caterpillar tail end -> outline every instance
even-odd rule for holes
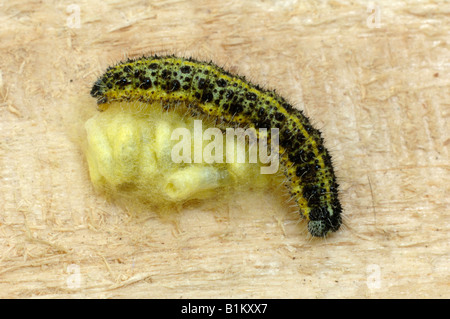
[[[108,99],[105,95],[105,86],[102,80],[102,78],[99,78],[94,84],[91,90],[90,95],[95,98],[97,98],[97,104],[100,111],[102,111],[106,108],[101,106],[109,101],[108,100]]]

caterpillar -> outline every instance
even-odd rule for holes
[[[229,124],[242,127],[263,128],[279,128],[279,156],[287,182],[286,184],[291,197],[295,200],[300,212],[308,222],[308,232],[315,237],[324,237],[331,232],[338,231],[342,222],[342,208],[338,196],[338,186],[329,153],[325,147],[320,131],[314,128],[302,111],[295,108],[272,90],[267,90],[249,82],[242,76],[232,74],[211,62],[198,61],[192,58],[182,58],[171,55],[163,56],[154,55],[126,60],[108,68],[95,82],[89,94],[96,99],[99,110],[107,110],[109,102],[132,101],[148,102],[161,101],[162,106],[183,102],[196,114],[212,116]]]

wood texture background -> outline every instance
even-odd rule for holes
[[[274,1],[196,1],[3,1],[0,15],[0,297],[87,298],[252,298],[326,298],[330,297],[395,298],[449,298],[450,165],[449,157],[450,139],[450,6],[448,1],[378,1],[372,11],[368,1]],[[345,210],[345,228],[325,240],[311,240],[305,232],[305,226],[276,197],[258,195],[220,202],[220,209],[186,209],[170,223],[150,211],[137,214],[124,207],[110,203],[92,189],[83,155],[74,131],[83,127],[78,105],[96,104],[89,96],[90,85],[107,66],[128,56],[155,52],[166,52],[209,59],[262,85],[273,88],[309,115],[325,137],[327,147],[331,150],[342,189],[342,200]]]

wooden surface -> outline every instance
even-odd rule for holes
[[[232,1],[222,6],[220,1],[145,1],[77,2],[79,7],[57,1],[9,1],[2,4],[0,12],[0,94],[0,297],[175,298],[199,297],[204,298],[325,298],[329,297],[396,298],[449,298],[450,160],[450,61],[450,4],[446,1],[380,1],[373,11],[366,1]],[[83,124],[79,106],[83,98],[95,108],[95,103],[89,96],[90,85],[108,65],[127,56],[153,52],[166,52],[209,59],[266,87],[274,88],[312,118],[313,123],[323,131],[327,147],[331,150],[342,189],[342,200],[345,210],[345,227],[325,240],[311,240],[295,215],[275,196],[256,194],[247,198],[220,202],[220,208],[194,208],[183,211],[170,222],[149,211],[137,214],[129,209],[110,203],[92,189],[77,135]],[[76,20],[77,8],[80,14],[79,29]]]

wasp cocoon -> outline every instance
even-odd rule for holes
[[[267,187],[274,177],[260,174],[260,164],[227,162],[209,164],[204,162],[196,163],[192,160],[188,163],[178,163],[172,159],[172,150],[179,141],[172,140],[172,134],[175,129],[186,129],[191,136],[190,141],[193,146],[194,119],[182,113],[174,111],[169,112],[163,111],[159,105],[136,103],[112,103],[108,109],[97,114],[85,123],[88,143],[86,153],[91,180],[94,186],[112,196],[134,197],[155,205],[163,205],[181,203],[197,199],[207,199],[227,190],[254,187]],[[203,121],[202,128],[203,132],[209,128],[207,121]],[[187,150],[193,160],[194,147]],[[208,142],[203,140],[202,151],[208,147]],[[235,147],[246,147],[239,144]]]
[[[191,166],[186,168],[177,170],[172,173],[167,177],[164,189],[165,193],[170,197],[170,199],[175,201],[192,199],[196,198],[200,199],[210,197],[207,195],[213,195],[214,190],[225,184],[229,175],[227,170],[220,170],[211,166]]]

